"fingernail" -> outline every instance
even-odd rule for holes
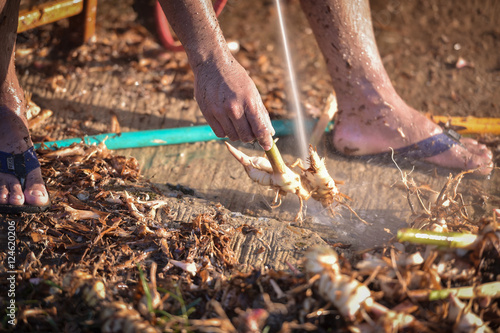
[[[272,145],[270,144],[260,144],[263,150],[265,151],[269,151],[272,147]]]
[[[37,190],[33,190],[28,193],[32,196],[37,197],[44,197],[44,193],[41,191]]]

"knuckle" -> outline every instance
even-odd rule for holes
[[[228,103],[227,108],[227,112],[228,116],[232,119],[241,119],[244,113],[243,109],[241,106],[241,104],[236,101],[232,101]]]
[[[260,102],[260,97],[256,98],[251,98],[246,101],[246,105],[248,110],[251,112],[257,112],[259,109],[259,104],[260,106],[259,100]]]

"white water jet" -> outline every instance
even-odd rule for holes
[[[280,0],[276,0],[277,11],[279,19],[280,27],[283,41],[283,45],[285,52],[288,73],[290,81],[290,87],[293,98],[293,104],[294,110],[296,114],[295,131],[297,140],[298,140],[300,152],[300,157],[305,161],[308,155],[308,141],[306,137],[305,123],[299,98],[299,95],[292,61],[290,51],[288,46],[288,42],[282,10],[281,9]]]

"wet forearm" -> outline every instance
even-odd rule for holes
[[[220,59],[229,54],[225,41],[210,0],[160,0],[161,5],[169,22],[183,46],[188,56],[190,64],[194,70],[202,64],[215,59]]]

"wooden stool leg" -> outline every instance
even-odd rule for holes
[[[76,46],[92,41],[95,34],[96,16],[97,0],[83,0],[83,7],[81,12],[77,15],[70,18],[70,36],[69,41],[71,45]]]
[[[83,12],[84,18],[83,39],[83,43],[85,43],[95,36],[96,17],[97,5],[97,0],[84,0],[84,7]]]

